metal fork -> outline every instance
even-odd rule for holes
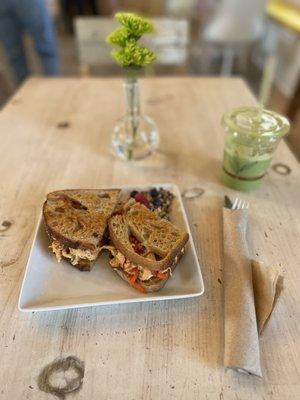
[[[234,199],[236,200],[234,200],[232,205],[232,209],[248,209],[249,207],[249,203],[241,199],[237,198]]]

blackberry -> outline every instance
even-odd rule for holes
[[[150,190],[150,194],[152,198],[156,198],[157,197],[159,193],[156,188],[154,188]]]
[[[135,197],[138,193],[138,191],[134,190],[130,193],[130,197],[135,198]]]
[[[161,207],[163,205],[161,200],[158,198],[154,198],[152,202],[155,207]]]

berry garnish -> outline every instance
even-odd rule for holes
[[[149,208],[149,201],[147,197],[142,193],[140,192],[141,193],[137,193],[134,198],[135,198],[136,202],[138,202],[142,204],[148,208]]]
[[[134,190],[130,193],[130,197],[135,198],[135,197],[138,193],[138,191]]]
[[[150,190],[150,196],[154,198],[158,196],[159,193],[156,188],[154,188]]]

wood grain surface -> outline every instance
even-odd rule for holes
[[[162,78],[141,80],[142,109],[156,120],[160,130],[161,140],[160,151],[152,157],[140,162],[126,164],[115,157],[110,146],[112,125],[124,112],[122,82],[118,79],[49,79],[35,78],[26,82],[0,113],[1,156],[0,161],[1,184],[0,209],[0,341],[1,350],[0,399],[50,399],[55,397],[38,389],[37,379],[45,365],[62,356],[75,356],[85,364],[85,373],[81,389],[69,395],[73,399],[122,399],[127,400],[174,399],[279,399],[300,399],[300,346],[299,342],[300,318],[300,176],[299,165],[285,144],[281,143],[272,164],[283,163],[292,170],[287,176],[270,169],[262,189],[254,193],[241,196],[251,203],[252,254],[254,258],[280,267],[285,279],[284,290],[273,315],[261,339],[261,355],[264,378],[251,377],[224,370],[222,363],[223,346],[222,253],[222,228],[221,209],[224,193],[234,197],[237,193],[219,184],[224,137],[220,119],[224,111],[236,106],[255,104],[254,98],[242,80],[209,78]],[[36,222],[46,193],[59,188],[98,188],[114,185],[174,181],[182,190],[196,186],[203,188],[205,193],[197,199],[184,200],[202,269],[206,290],[203,297],[183,300],[100,307],[41,313],[22,313],[18,311],[17,301]]]

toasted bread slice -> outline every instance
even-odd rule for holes
[[[168,221],[159,217],[156,213],[151,211],[146,207],[138,203],[134,203],[129,208],[125,209],[123,213],[112,216],[108,221],[110,238],[116,248],[128,259],[134,263],[151,270],[164,270],[172,266],[176,256],[178,255],[188,240],[188,233],[181,230]],[[151,260],[136,252],[130,240],[130,234],[138,239],[141,244],[147,251],[156,254],[156,260]]]
[[[62,257],[68,258],[75,267],[82,270],[90,270],[92,261],[96,259],[103,241],[107,226],[107,221],[114,211],[119,197],[120,189],[104,190],[87,190],[79,189],[77,190],[63,190],[49,193],[43,207],[43,214],[46,230],[52,242],[52,248],[59,261]]]

